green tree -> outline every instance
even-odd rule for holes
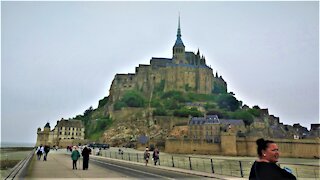
[[[127,103],[125,104],[129,107],[144,107],[145,102],[144,98],[139,92],[135,91],[127,91],[124,95],[122,99],[122,102]]]
[[[239,101],[233,96],[230,94],[220,94],[218,97],[217,102],[219,107],[223,109],[229,110],[230,111],[234,111],[238,109],[239,109],[240,105]]]
[[[119,110],[123,107],[127,107],[127,104],[125,102],[121,101],[116,101],[114,104],[114,110]]]
[[[106,96],[108,97],[104,97],[103,99],[99,100],[99,103],[98,108],[103,107],[106,103],[107,105],[108,99],[110,97]]]
[[[164,108],[160,107],[158,108],[157,108],[153,111],[153,115],[156,116],[166,116],[167,114],[166,110]]]
[[[249,113],[249,112],[241,110],[237,110],[237,111],[230,113],[230,117],[233,118],[238,119],[242,119],[244,121],[245,125],[249,125],[253,122],[253,118],[252,114]]]

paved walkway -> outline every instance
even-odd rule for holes
[[[33,158],[31,163],[27,174],[26,179],[50,179],[55,178],[62,179],[66,178],[81,179],[114,178],[112,179],[130,179],[130,177],[125,176],[101,167],[96,165],[89,162],[89,170],[82,170],[82,159],[79,160],[77,164],[78,168],[77,170],[72,170],[72,161],[70,155],[66,155],[64,149],[59,151],[50,151],[48,156],[48,160],[46,161],[41,160],[37,160],[36,154]],[[231,177],[202,172],[188,170],[161,166],[155,167],[158,168],[190,174],[198,175],[206,177],[211,177],[215,179],[230,179],[239,180],[244,178]],[[126,161],[126,162],[144,166],[143,163],[134,162],[130,162]],[[95,156],[98,158],[103,158],[110,159],[105,157]],[[124,161],[122,160],[116,160],[119,161]]]
[[[112,178],[129,178],[127,177],[123,177],[123,175],[117,174],[113,171],[111,172],[99,166],[93,164],[89,162],[89,170],[82,170],[82,159],[78,160],[77,167],[78,167],[77,171],[72,169],[72,161],[70,155],[66,155],[65,152],[60,152],[50,151],[48,155],[48,161],[38,160],[36,156],[34,156],[31,163],[30,168],[26,177],[28,179],[48,179],[57,178],[61,179],[65,178],[86,179],[107,178],[105,177]]]

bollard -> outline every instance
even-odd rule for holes
[[[172,155],[172,167],[176,167],[174,165],[174,160]]]
[[[192,170],[191,157],[189,157],[189,162],[190,170]]]
[[[131,161],[130,157],[130,153],[128,153],[129,162],[130,161]]]
[[[110,152],[110,159],[111,157],[111,150]]]
[[[137,162],[139,162],[138,153],[137,154]]]
[[[242,165],[241,161],[239,161],[240,169],[241,177],[243,178],[244,177],[243,172]]]
[[[213,174],[214,174],[214,170],[213,161],[211,158],[211,169]]]

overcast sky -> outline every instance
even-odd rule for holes
[[[228,84],[228,91],[234,92],[237,99],[250,106],[257,105],[261,108],[268,108],[270,114],[280,117],[280,121],[287,124],[299,123],[310,129],[310,123],[319,123],[319,2],[311,2],[38,2],[5,2],[1,1],[1,142],[26,142],[35,143],[37,127],[43,128],[48,121],[53,129],[58,119],[74,117],[92,106],[96,108],[99,100],[108,95],[111,83],[116,73],[133,73],[139,64],[149,64],[151,57],[172,57],[172,48],[176,39],[178,16],[180,11],[181,21],[182,39],[188,51],[196,52],[198,48],[205,57],[208,65],[216,72],[223,77]]]

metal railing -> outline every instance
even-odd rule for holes
[[[249,177],[250,172],[253,161],[233,160],[214,158],[195,157],[182,155],[173,155],[164,153],[160,154],[160,158],[157,165],[165,166],[191,170],[203,172],[212,173],[237,177],[242,177],[246,178]],[[287,164],[281,163],[279,167],[288,167],[293,170],[293,174],[298,178],[312,178],[319,179],[319,165],[291,164]],[[143,163],[145,162],[143,152],[127,152],[119,153],[118,151],[106,150],[102,150],[99,155],[105,157]],[[149,162],[150,165],[153,165],[153,161],[151,160],[152,152]]]
[[[25,177],[25,176],[27,172],[28,167],[35,153],[35,149],[33,149],[27,157],[20,161],[13,167],[9,173],[4,179],[13,179],[17,178],[19,179]]]

